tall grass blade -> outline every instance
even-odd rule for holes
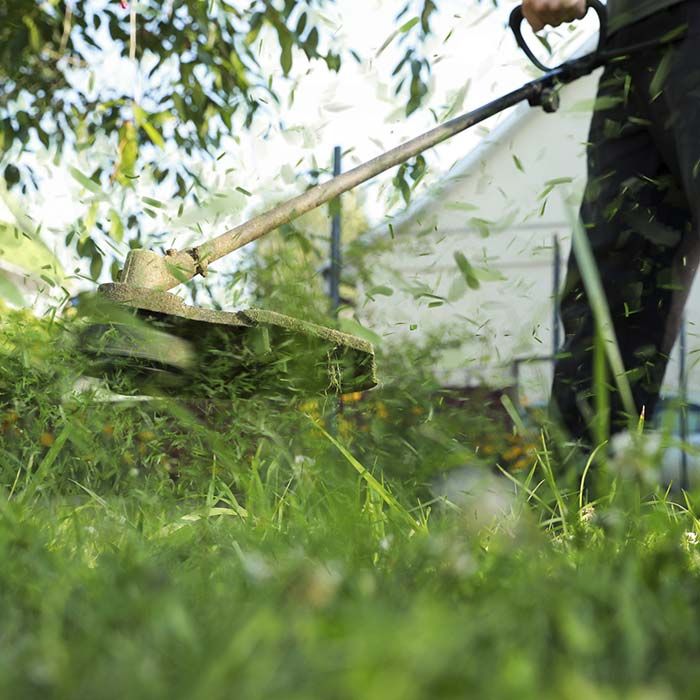
[[[586,479],[589,471],[599,451],[608,444],[606,442],[600,442],[591,453],[588,459],[583,472],[579,488],[579,511],[583,510],[583,497]]]
[[[560,514],[563,532],[567,534],[568,530],[568,526],[566,518],[568,510],[567,510],[562,493],[557,484],[551,464],[549,450],[548,450],[544,433],[542,432],[541,437],[543,450],[537,452],[537,459],[543,470],[546,482],[552,491]]]
[[[31,498],[36,492],[41,485],[60,453],[72,431],[72,427],[68,424],[63,429],[54,442],[40,463],[36,471],[33,475],[28,475],[28,480],[27,487],[22,496],[22,501]]]
[[[372,491],[376,494],[393,510],[415,530],[420,525],[388,490],[343,446],[320,425],[312,417],[306,416],[314,425],[336,448],[361,476]]]
[[[496,467],[500,473],[515,485],[518,490],[524,491],[527,495],[529,500],[534,500],[544,509],[554,517],[556,517],[556,511],[550,506],[532,489],[527,485],[519,480],[500,466],[497,463]]]
[[[511,419],[512,420],[516,430],[519,435],[525,435],[526,429],[523,421],[521,417],[509,396],[503,393],[500,398],[501,403]]]
[[[572,238],[572,243],[585,288],[587,293],[610,367],[625,410],[632,422],[637,413],[629,380],[626,374],[600,275],[593,256],[589,241],[579,219],[567,208],[573,233]]]
[[[593,352],[593,383],[595,414],[593,418],[593,431],[597,445],[608,442],[610,435],[610,395],[605,348],[605,343],[600,328],[596,322]]]

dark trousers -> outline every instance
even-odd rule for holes
[[[617,32],[609,39],[608,48],[619,48],[661,37],[687,23],[687,36],[670,48],[649,50],[607,67],[601,78],[587,149],[588,181],[579,215],[598,266],[627,376],[632,388],[637,414],[653,415],[670,353],[679,332],[683,311],[700,255],[700,2],[689,0]],[[595,411],[593,374],[594,318],[575,257],[572,253],[560,305],[566,340],[555,366],[552,399],[561,421],[572,437],[590,443],[591,420]],[[627,420],[609,372],[611,433],[627,426]]]

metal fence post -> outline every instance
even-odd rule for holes
[[[341,245],[341,207],[340,196],[330,203],[330,209],[332,218],[331,233],[330,267],[329,278],[329,293],[331,301],[331,310],[333,315],[337,315],[340,304],[340,282],[342,262]],[[341,148],[337,145],[334,149],[333,168],[333,175],[335,177],[341,174]]]

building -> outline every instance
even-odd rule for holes
[[[562,334],[555,313],[555,293],[565,273],[571,238],[571,222],[576,218],[585,180],[586,140],[599,72],[562,88],[560,111],[552,115],[522,103],[500,122],[474,151],[453,166],[436,188],[410,206],[402,215],[382,224],[371,233],[372,240],[388,241],[373,266],[376,273],[373,282],[381,289],[363,309],[363,322],[389,341],[408,335],[420,340],[437,333],[447,345],[439,371],[448,385],[485,384],[496,387],[512,385],[517,375],[522,402],[546,402],[551,380],[551,358]],[[689,397],[700,396],[700,370],[694,360],[700,348],[694,326],[700,319],[700,292],[696,283],[689,304],[687,318]],[[674,395],[679,391],[679,365],[677,348],[666,376],[665,394]]]

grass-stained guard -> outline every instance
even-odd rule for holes
[[[82,347],[90,359],[87,373],[97,376],[105,376],[113,390],[125,394],[174,395],[184,398],[206,398],[215,399],[247,396],[264,392],[300,394],[338,394],[365,390],[377,385],[373,346],[360,338],[269,311],[254,309],[236,312],[227,312],[188,306],[171,294],[113,284],[101,286],[103,298],[89,302],[87,312],[94,321],[82,335]]]

